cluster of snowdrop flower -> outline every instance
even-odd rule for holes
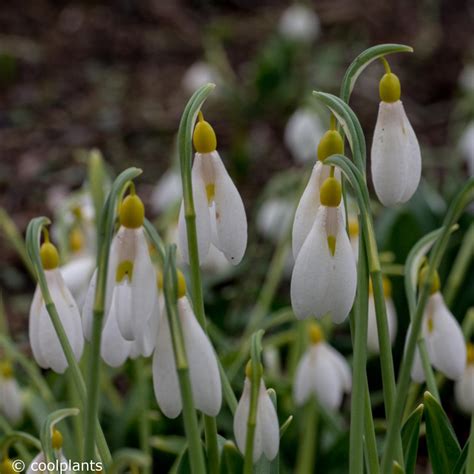
[[[295,216],[292,235],[293,251],[295,262],[291,283],[291,300],[293,309],[297,318],[301,319],[313,316],[320,318],[329,313],[334,323],[341,323],[346,319],[355,299],[356,287],[356,262],[350,241],[345,228],[345,217],[340,180],[340,171],[323,164],[324,159],[334,154],[340,154],[343,150],[343,139],[335,128],[325,133],[318,146],[318,161],[314,167],[311,176],[299,203]]]
[[[436,272],[431,285],[431,292],[423,316],[421,335],[425,341],[430,363],[447,377],[456,381],[462,377],[466,366],[466,346],[461,328],[457,321],[446,305],[440,290],[440,282],[439,277]],[[414,381],[421,383],[425,380],[425,376],[420,355],[417,348],[411,374]],[[427,275],[427,269],[425,265],[420,272],[420,283],[423,283]],[[407,332],[410,333],[411,326]]]
[[[23,414],[23,407],[21,390],[15,377],[12,365],[9,361],[6,360],[0,363],[0,411],[6,419],[15,426],[21,419]]]
[[[255,431],[253,445],[253,462],[255,463],[264,455],[268,460],[272,460],[278,455],[280,436],[278,418],[275,408],[266,388],[263,378],[263,367],[260,366],[260,385],[258,393],[257,409]],[[243,392],[238,404],[234,417],[234,435],[239,449],[243,454],[245,453],[251,397],[251,388],[252,368],[250,360],[246,367]]]
[[[330,410],[335,410],[341,405],[344,393],[350,393],[352,384],[351,370],[345,358],[325,341],[323,332],[319,324],[315,322],[311,322],[309,328],[310,346],[305,353],[298,364],[293,390],[294,399],[297,405],[304,405],[312,395],[316,397],[321,406]]]

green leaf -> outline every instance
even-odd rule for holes
[[[458,459],[457,460],[454,468],[452,474],[464,474],[465,472],[465,466],[467,458],[469,447],[469,442],[470,438],[468,438],[462,451]]]
[[[125,448],[121,449],[114,453],[113,457],[113,461],[110,466],[108,471],[111,474],[121,472],[122,468],[134,466],[139,468],[142,467],[147,467],[150,465],[151,461],[150,457],[142,452],[136,449]]]
[[[355,83],[357,79],[367,66],[368,66],[375,60],[387,55],[395,53],[409,52],[413,52],[413,48],[409,46],[398,44],[383,44],[381,45],[377,45],[364,51],[351,63],[346,72],[342,82],[340,96],[345,102],[349,102],[350,96],[354,87]]]
[[[149,442],[151,447],[160,451],[171,454],[178,455],[181,453],[187,442],[185,437],[179,436],[161,436],[157,435],[150,438]]]
[[[430,460],[432,466],[433,474],[441,474],[452,473],[461,452],[459,444],[453,429],[446,414],[441,406],[436,399],[432,396],[430,392],[425,392],[424,397],[426,428],[426,435]]]
[[[424,408],[423,404],[420,404],[410,415],[406,421],[401,431],[402,441],[405,463],[405,470],[406,474],[414,474],[417,456],[420,424]]]
[[[231,441],[226,441],[223,447],[221,458],[220,473],[223,474],[240,474],[243,469],[243,461],[241,456],[235,444]]]
[[[48,416],[43,423],[40,435],[42,449],[48,462],[53,461],[56,459],[54,451],[52,445],[51,440],[55,425],[65,418],[71,416],[77,416],[81,411],[77,408],[68,408],[55,411],[48,415]]]

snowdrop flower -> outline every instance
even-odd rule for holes
[[[228,261],[235,265],[239,263],[243,257],[247,243],[247,222],[244,206],[238,191],[227,172],[216,149],[216,136],[210,124],[205,122],[201,112],[193,136],[193,141],[196,153],[192,169],[192,182],[196,219],[199,259],[203,262],[208,254],[211,242],[224,254]],[[188,254],[187,233],[185,219],[184,205],[182,202],[179,219],[179,232],[180,250],[185,262],[189,262]]]
[[[341,206],[341,184],[335,177],[329,177],[324,181],[320,191],[320,205],[310,230],[296,258],[291,281],[291,302],[296,318],[302,319],[312,316],[320,318],[329,313],[334,323],[340,323],[345,320],[353,304],[356,291],[356,263],[349,239],[344,226],[344,221]]]
[[[256,224],[257,228],[261,235],[275,243],[284,238],[288,231],[293,214],[293,206],[287,199],[281,198],[270,198],[265,201],[260,208],[257,215]]]
[[[23,412],[23,408],[21,392],[20,388],[14,376],[12,365],[7,361],[0,364],[0,410],[10,423],[15,425],[21,420]]]
[[[445,304],[443,297],[439,290],[440,286],[439,277],[436,272],[431,289],[431,294],[427,302],[423,317],[421,333],[425,341],[428,354],[431,364],[448,378],[454,380],[458,380],[464,372],[466,364],[466,346],[460,325]],[[419,383],[425,381],[425,376],[418,348],[415,353],[414,361],[411,373],[412,379]],[[425,267],[420,273],[420,281],[422,282],[426,278],[427,268]]]
[[[385,206],[393,206],[408,201],[416,191],[421,177],[421,153],[417,138],[404,110],[403,104],[400,100],[401,90],[399,79],[395,74],[391,73],[388,63],[384,60],[386,71],[380,82],[379,91],[381,100],[374,132],[371,154],[371,170],[375,191],[381,203]]]
[[[258,396],[256,423],[254,436],[253,453],[253,462],[255,463],[261,458],[262,454],[270,461],[277,456],[279,448],[279,437],[280,439],[278,417],[275,408],[267,392],[263,378],[261,378]],[[234,415],[234,434],[237,445],[242,454],[245,454],[247,434],[247,426],[249,414],[251,397],[251,382],[252,372],[251,363],[249,362],[246,368],[246,374],[243,391]]]
[[[459,144],[459,148],[465,160],[468,170],[469,176],[474,177],[474,120],[468,126],[462,135]]]
[[[467,361],[465,371],[459,380],[454,384],[454,393],[457,404],[466,413],[474,413],[474,344],[468,342],[467,347]]]
[[[293,255],[295,260],[312,227],[316,217],[317,212],[320,206],[320,187],[330,174],[331,167],[323,164],[324,160],[332,154],[343,154],[343,141],[342,137],[337,130],[329,130],[323,136],[319,143],[317,150],[318,160],[312,171],[310,178],[298,205],[295,215],[292,233],[292,239]],[[345,219],[344,204],[342,199],[340,205],[341,206],[343,219]],[[340,170],[336,169],[334,174],[337,179],[341,178]]]
[[[279,23],[279,31],[284,37],[290,40],[305,42],[311,42],[319,35],[320,29],[320,22],[318,17],[313,10],[301,4],[294,4],[284,11]]]
[[[380,352],[379,346],[378,331],[372,285],[370,281],[369,291],[368,310],[368,323],[367,346],[370,352],[377,354]],[[394,304],[391,295],[391,283],[387,278],[383,278],[383,286],[385,301],[388,327],[391,345],[393,345],[396,337],[397,329],[397,316]]]
[[[350,241],[351,245],[356,261],[358,260],[359,244],[359,223],[357,217],[351,216],[348,220],[348,228]]]
[[[195,407],[210,416],[216,416],[220,411],[222,399],[221,381],[215,352],[207,336],[197,320],[186,295],[186,283],[183,275],[178,270],[178,292],[177,309],[183,333],[186,353],[188,361],[192,390]],[[153,383],[156,400],[163,414],[169,418],[175,418],[181,413],[182,403],[170,329],[166,309],[162,309],[156,346],[153,358]]]
[[[66,335],[77,361],[81,358],[84,344],[81,321],[79,310],[73,297],[66,285],[59,269],[59,255],[56,248],[49,240],[49,234],[44,230],[45,240],[40,249],[40,255],[47,283],[52,300],[55,305]],[[33,298],[29,315],[29,336],[34,358],[40,367],[45,369],[50,368],[58,373],[63,373],[68,366],[66,358],[46,307],[39,285],[38,284]]]
[[[323,333],[320,327],[317,323],[311,323],[309,331],[310,340],[311,344],[301,359],[297,367],[293,394],[296,404],[300,406],[304,404],[311,396],[315,396],[323,407],[331,410],[335,410],[341,405],[344,393],[350,393],[352,384],[350,367],[344,357],[327,343],[325,342]]]
[[[147,333],[155,326],[152,318],[156,317],[158,292],[157,293],[156,273],[151,260],[148,245],[143,227],[144,217],[144,207],[142,202],[136,194],[132,184],[130,194],[122,201],[119,212],[120,227],[112,242],[110,251],[107,274],[104,324],[102,332],[101,355],[107,364],[114,367],[120,366],[130,354],[134,342],[142,347]],[[93,313],[93,306],[97,276],[95,271],[90,283],[83,309],[83,323],[85,338],[90,340],[92,331]],[[145,354],[151,351],[144,350]]]
[[[54,429],[51,438],[52,447],[61,466],[68,465],[68,461],[67,460],[62,453],[63,439],[62,435],[59,430]],[[46,470],[39,469],[44,466],[47,467],[46,465],[47,463],[45,455],[42,450],[32,461],[26,471],[26,474],[45,473],[50,471]],[[72,472],[69,470],[61,470],[61,472],[67,474]]]
[[[175,169],[170,169],[164,173],[154,188],[150,199],[152,207],[155,212],[164,212],[174,205],[180,202],[182,195],[182,184],[180,175]]]
[[[216,72],[207,62],[201,61],[197,61],[191,65],[185,73],[182,80],[182,85],[184,89],[187,93],[192,94],[200,87],[208,83],[218,83],[218,78]]]
[[[284,133],[284,140],[287,148],[293,155],[296,161],[300,163],[304,163],[313,157],[314,151],[317,147],[319,141],[324,133],[324,128],[318,115],[313,111],[308,108],[303,107],[296,110],[287,122]]]

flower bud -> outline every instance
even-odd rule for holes
[[[53,433],[51,439],[52,446],[54,450],[59,450],[62,448],[63,444],[63,437],[60,431],[54,428]]]
[[[319,324],[313,322],[313,323],[310,324],[309,329],[309,337],[312,344],[317,344],[323,341],[324,341],[324,335],[322,330]]]
[[[199,114],[199,119],[194,131],[193,138],[193,143],[195,148],[198,153],[210,153],[216,150],[217,146],[217,142],[215,133],[212,127],[209,123],[205,121],[201,112]]]
[[[9,379],[13,377],[13,369],[11,364],[7,361],[0,363],[0,375],[5,379]]]
[[[18,471],[13,467],[12,459],[6,458],[1,462],[0,467],[0,473],[5,474],[14,474]]]
[[[432,294],[437,293],[440,289],[440,280],[439,275],[437,271],[435,271],[431,285],[430,293]],[[428,266],[425,265],[420,271],[419,276],[419,280],[418,280],[420,288],[422,286],[423,286],[427,277],[428,271]]]
[[[252,362],[250,359],[247,363],[245,370],[245,374],[248,379],[251,379],[252,377]],[[259,376],[262,377],[263,373],[263,368],[262,364],[259,364]]]
[[[178,270],[177,273],[177,293],[178,299],[184,297],[186,294],[186,282],[184,276],[182,272]]]
[[[321,205],[328,207],[336,207],[340,204],[342,197],[342,190],[340,182],[336,178],[332,177],[328,177],[323,183],[320,189],[320,199]]]
[[[336,130],[328,130],[323,136],[320,141],[317,148],[317,154],[318,160],[323,161],[330,156],[336,154],[342,154],[343,152],[344,144],[343,139],[340,133]]]
[[[51,242],[47,241],[41,245],[40,252],[40,256],[43,268],[46,270],[51,270],[57,268],[59,264],[59,255],[57,250],[55,246]]]
[[[136,194],[132,192],[133,193],[129,195],[122,201],[119,212],[119,218],[120,224],[124,227],[134,229],[141,227],[143,225],[145,213],[143,202],[141,200]]]

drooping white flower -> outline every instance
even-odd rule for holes
[[[393,73],[387,72],[380,82],[380,96],[381,100],[373,138],[371,154],[371,168],[373,184],[377,195],[381,203],[385,206],[393,206],[408,201],[416,191],[421,177],[421,154],[418,140],[405,112],[400,97],[400,84],[398,78]]]
[[[318,115],[313,111],[307,108],[301,108],[296,110],[287,122],[284,133],[284,139],[286,146],[297,162],[304,163],[313,157],[318,144],[324,133],[324,129],[321,121]]]
[[[210,416],[216,416],[220,411],[222,400],[222,393],[221,382],[216,355],[208,338],[196,318],[186,295],[186,288],[184,276],[178,271],[178,294],[177,309],[183,333],[186,354],[189,367],[189,373],[195,407]],[[181,413],[182,403],[170,329],[166,309],[161,312],[156,346],[153,357],[153,383],[156,400],[163,414],[169,418],[175,418]]]
[[[116,367],[122,364],[130,354],[134,343],[138,344],[141,349],[145,349],[144,345],[145,339],[153,336],[145,334],[157,325],[151,320],[156,314],[158,302],[157,282],[156,273],[152,263],[143,226],[144,216],[144,206],[132,187],[132,193],[123,200],[119,213],[120,227],[112,242],[109,257],[107,275],[101,349],[101,356],[107,364]],[[93,315],[93,306],[97,276],[95,271],[90,283],[83,310],[83,319],[84,333],[87,339],[91,338]],[[150,351],[144,350],[145,354]]]
[[[428,354],[431,364],[448,378],[454,380],[458,380],[464,372],[466,364],[466,347],[460,325],[445,304],[442,294],[437,290],[429,296],[424,312],[421,333],[425,341]],[[411,373],[412,379],[419,383],[425,381],[425,376],[419,352],[417,348]],[[409,334],[411,329],[410,325]]]
[[[286,9],[281,16],[279,24],[279,30],[281,34],[289,40],[307,42],[311,42],[319,35],[320,29],[320,22],[316,13],[311,9],[301,4],[294,4]]]
[[[61,467],[62,466],[68,465],[68,462],[64,455],[62,451],[63,439],[62,434],[58,430],[54,429],[52,435],[51,440],[53,449],[55,452],[56,458],[59,462]],[[26,471],[26,474],[46,473],[50,471],[46,470],[41,470],[41,467],[47,465],[46,457],[43,451],[42,451],[36,455],[31,462]],[[61,469],[61,472],[65,474],[71,474],[70,470]]]
[[[311,396],[315,396],[321,405],[327,409],[334,410],[338,408],[341,404],[343,399],[344,393],[350,393],[352,384],[350,367],[344,357],[327,343],[325,342],[323,334],[319,325],[312,323],[310,327],[310,338],[311,344],[299,362],[296,372],[295,382],[293,388],[293,393],[294,399],[297,405],[303,405]]]
[[[466,353],[467,351],[466,367],[460,379],[455,382],[454,389],[455,398],[458,405],[464,412],[474,414],[474,346],[472,343],[468,343]]]
[[[348,220],[348,228],[350,240],[351,245],[356,261],[358,260],[359,248],[359,223],[357,217],[350,216]]]
[[[343,152],[343,140],[341,135],[335,130],[329,130],[322,137],[317,148],[318,160],[313,169],[307,185],[299,202],[295,215],[292,233],[292,239],[293,255],[295,260],[312,227],[316,217],[317,212],[320,206],[320,189],[325,180],[329,177],[330,173],[331,167],[323,164],[323,160],[334,154],[339,154]],[[341,198],[340,206],[345,223],[345,218],[344,203]],[[335,176],[338,180],[341,177],[340,170],[336,168]]]
[[[172,206],[180,202],[182,195],[182,184],[180,175],[175,169],[168,169],[162,176],[154,188],[150,200],[152,207],[155,212],[164,212]]]
[[[47,240],[41,247],[40,252],[41,259],[47,283],[52,300],[55,305],[64,330],[77,361],[81,358],[84,343],[80,313],[76,303],[65,283],[58,267],[59,257],[56,247]],[[39,285],[38,285],[35,292],[30,309],[29,318],[29,337],[34,357],[39,366],[45,369],[50,368],[58,373],[63,373],[68,366],[66,358],[45,304]]]
[[[291,302],[296,318],[303,319],[312,316],[320,318],[327,314],[331,315],[333,322],[340,323],[345,320],[354,302],[357,280],[355,259],[348,236],[345,230],[344,221],[340,205],[341,197],[341,187],[339,181],[335,178],[328,178],[322,186],[320,195],[321,203],[311,228],[296,258],[291,283]]]
[[[213,130],[209,123],[204,121],[201,115],[193,136],[193,140],[196,152],[192,170],[192,181],[199,255],[200,262],[204,261],[208,253],[211,242],[224,254],[228,261],[235,265],[241,261],[245,252],[247,243],[247,221],[244,206],[239,193],[227,172],[216,149],[216,138]],[[184,206],[182,203],[179,218],[179,235],[180,249],[184,262],[189,262],[186,224],[185,219]]]
[[[85,254],[83,255],[74,256],[71,260],[64,265],[60,267],[60,271],[67,287],[69,288],[79,307],[82,307],[87,291],[89,282],[95,266],[95,258],[91,255]]]
[[[219,79],[218,74],[212,66],[206,62],[202,61],[197,61],[190,66],[185,73],[182,80],[182,84],[184,89],[188,94],[192,94],[200,87],[208,83],[217,83]]]
[[[378,331],[374,298],[372,290],[372,285],[370,285],[370,289],[368,303],[368,322],[367,345],[369,351],[375,354],[380,352],[379,346]],[[387,278],[383,278],[383,285],[386,309],[388,327],[391,345],[393,345],[397,332],[397,316],[395,307],[391,295],[391,286],[390,282]]]
[[[459,148],[465,160],[469,174],[472,178],[474,175],[474,120],[468,126],[461,136],[459,143]]]
[[[257,413],[253,447],[253,462],[255,463],[261,458],[262,454],[269,460],[273,460],[277,456],[279,448],[279,437],[280,439],[278,417],[275,408],[267,392],[263,378],[260,381],[257,406]],[[237,445],[242,454],[245,453],[247,434],[247,426],[249,414],[251,397],[251,369],[249,364],[247,367],[243,391],[234,415],[234,434]]]
[[[0,364],[0,410],[4,417],[15,426],[21,419],[23,414],[23,404],[21,390],[14,376],[12,365],[7,361]]]
[[[151,356],[155,348],[157,340],[160,316],[164,303],[163,298],[158,297],[152,313],[145,326],[145,330],[132,344],[130,350],[130,358],[135,359],[140,356],[147,357]]]

